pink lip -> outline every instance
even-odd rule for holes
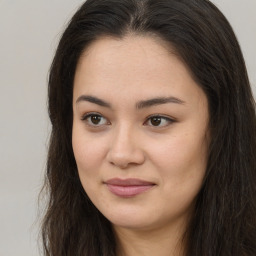
[[[121,179],[115,178],[113,179],[107,180],[105,183],[110,191],[111,192],[116,195],[122,197],[132,197],[142,193],[152,188],[155,184],[151,182],[141,180],[137,179]]]

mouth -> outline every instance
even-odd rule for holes
[[[113,178],[115,179],[106,180],[108,181],[104,182],[108,188],[110,192],[117,196],[127,198],[133,197],[138,195],[149,190],[155,186],[156,184],[151,182],[138,179],[125,179]]]

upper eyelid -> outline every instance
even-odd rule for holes
[[[83,114],[82,114],[81,118],[82,120],[90,116],[94,115],[98,115],[104,118],[105,118],[103,115],[98,112],[88,112]]]
[[[168,115],[157,113],[156,114],[152,114],[146,117],[145,119],[151,118],[154,117],[161,117],[163,118],[175,120],[175,118]],[[95,111],[96,112],[92,111],[94,112],[87,112],[82,115],[82,117],[84,117],[92,115],[98,115],[103,117],[106,118],[105,116],[100,113]]]
[[[176,118],[172,117],[168,115],[160,114],[151,114],[153,115],[149,115],[146,119],[147,120],[154,117],[159,117],[164,119],[168,119],[172,121],[176,121]]]

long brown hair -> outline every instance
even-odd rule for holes
[[[51,256],[114,256],[116,245],[110,222],[98,211],[87,196],[80,183],[71,143],[72,121],[73,117],[72,106],[73,81],[77,63],[82,52],[93,42],[103,36],[110,36],[121,39],[129,33],[155,35],[168,42],[189,68],[194,78],[204,91],[209,101],[211,142],[209,149],[209,156],[205,179],[197,198],[194,217],[187,230],[188,244],[188,255],[199,256],[256,256],[256,128],[255,105],[251,90],[243,57],[239,45],[232,29],[225,17],[209,0],[87,0],[74,15],[63,34],[60,41],[50,70],[49,81],[49,115],[52,125],[44,190],[48,192],[49,200],[43,222],[42,232],[44,255]]]

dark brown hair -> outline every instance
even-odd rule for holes
[[[129,33],[141,35],[154,35],[166,41],[176,52],[189,68],[194,78],[206,94],[209,103],[211,140],[206,175],[201,189],[197,197],[195,213],[186,233],[188,242],[187,255],[200,256],[256,256],[256,128],[255,105],[250,86],[244,61],[239,45],[231,27],[223,14],[208,0],[87,0],[74,15],[63,34],[57,49],[51,68],[49,78],[49,115],[52,125],[48,157],[46,178],[44,188],[50,195],[42,227],[44,255],[51,256],[114,256],[116,245],[110,222],[97,210],[87,196],[80,182],[71,144],[72,122],[72,99],[74,75],[79,57],[90,44],[104,36],[110,36],[121,39]]]

